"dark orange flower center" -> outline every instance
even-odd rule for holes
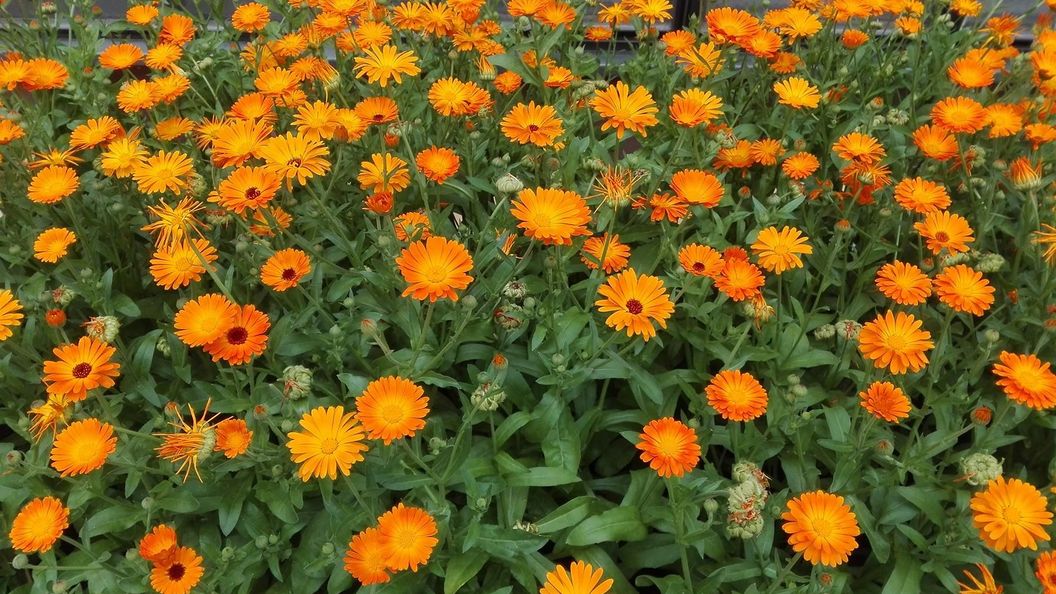
[[[259,197],[261,193],[256,187],[249,187],[245,192],[245,197],[251,200],[255,199]]]
[[[302,163],[301,159],[297,158],[291,158],[287,163],[288,166],[297,167],[301,167]]]
[[[248,338],[248,331],[243,327],[235,327],[228,331],[227,335],[227,339],[230,344],[237,345],[244,344]]]
[[[694,262],[692,266],[692,267],[694,271],[699,273],[704,271],[705,267],[703,263],[699,262]]]
[[[527,127],[530,132],[536,132],[539,130],[539,126],[538,126],[534,124],[531,124]]]
[[[379,122],[383,121],[384,117],[382,114],[376,114],[372,117],[374,121]]]
[[[296,277],[296,271],[291,268],[287,268],[282,271],[281,277],[287,281],[293,281]]]
[[[73,367],[72,373],[73,377],[80,379],[86,378],[91,374],[92,370],[91,364],[82,362]]]
[[[167,575],[170,580],[175,581],[179,581],[185,576],[186,570],[183,564],[179,563],[173,563],[167,570]]]
[[[627,310],[632,314],[637,315],[643,312],[643,305],[639,300],[635,299],[631,299],[627,301],[626,306]]]
[[[945,242],[949,241],[949,236],[945,231],[940,231],[935,234],[935,239],[940,242]]]

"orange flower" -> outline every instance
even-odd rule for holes
[[[671,417],[666,417],[649,422],[640,434],[636,448],[642,451],[640,458],[657,472],[660,477],[680,477],[694,468],[700,459],[701,449],[694,430]]]
[[[14,549],[26,553],[43,553],[51,550],[69,524],[69,511],[58,498],[48,496],[31,500],[24,505],[14,519],[8,536]]]
[[[4,341],[12,336],[13,332],[9,327],[17,327],[25,316],[21,312],[23,307],[11,291],[7,289],[0,289],[0,341]]]
[[[180,241],[158,247],[150,261],[150,273],[157,285],[168,290],[174,290],[200,280],[207,271],[206,266],[217,259],[217,251],[206,239],[196,239],[192,242],[185,239]]]
[[[994,365],[992,371],[999,378],[996,383],[1003,390],[1007,397],[1015,402],[1037,410],[1044,410],[1056,407],[1056,375],[1050,370],[1050,363],[1043,362],[1033,354],[1023,355],[1002,351],[999,356],[1000,362]]]
[[[609,236],[606,232],[603,236],[591,237],[583,243],[581,261],[590,269],[595,270],[601,267],[608,275],[619,271],[627,266],[631,251],[627,245],[620,242],[619,235]]]
[[[159,564],[168,560],[175,551],[178,545],[176,532],[170,525],[162,524],[155,527],[140,540],[138,550],[140,557],[152,563]]]
[[[909,371],[918,372],[928,364],[927,352],[934,347],[930,332],[921,329],[922,321],[916,319],[913,315],[900,312],[897,315],[888,310],[885,314],[866,324],[862,327],[859,337],[859,349],[865,358],[872,361],[875,367],[888,369],[892,374],[899,375]]]
[[[101,467],[109,455],[115,451],[117,440],[113,435],[113,426],[93,418],[72,423],[56,436],[51,453],[51,466],[64,477],[86,474]]]
[[[270,14],[267,7],[257,2],[250,2],[239,6],[235,9],[231,17],[231,20],[233,28],[244,33],[251,33],[263,30],[270,20]]]
[[[604,90],[596,90],[590,104],[593,109],[606,119],[601,128],[602,132],[614,127],[618,138],[622,138],[627,128],[644,136],[648,135],[645,128],[656,125],[658,121],[655,114],[659,111],[649,91],[643,87],[635,87],[633,91],[622,81],[618,81]]]
[[[869,164],[875,163],[882,159],[886,154],[884,147],[877,140],[871,136],[857,132],[852,132],[841,137],[833,144],[833,149],[839,157],[845,160]]]
[[[803,494],[790,500],[787,505],[787,511],[780,516],[784,522],[782,529],[789,537],[789,543],[797,553],[802,553],[808,562],[833,567],[846,563],[850,554],[859,546],[855,538],[861,534],[855,515],[842,497],[819,490]]]
[[[542,147],[550,146],[554,144],[555,139],[563,133],[563,123],[552,106],[547,105],[537,106],[533,101],[526,105],[518,102],[502,120],[501,125],[503,133],[509,140],[522,144],[531,144]]]
[[[277,292],[283,292],[299,284],[302,278],[311,271],[310,259],[306,253],[297,249],[289,248],[275,252],[265,263],[261,268],[260,273],[261,282]]]
[[[676,195],[690,204],[698,204],[710,208],[718,205],[724,194],[724,188],[720,180],[712,173],[697,169],[689,169],[676,172],[671,179],[670,185],[672,190]]]
[[[44,231],[39,234],[34,242],[33,249],[35,258],[43,262],[50,263],[55,263],[67,254],[68,247],[76,242],[76,234],[65,228],[52,228]]]
[[[716,287],[734,301],[740,301],[760,295],[760,288],[764,285],[765,281],[760,269],[746,260],[737,258],[725,258],[722,272],[715,280]]]
[[[424,390],[415,383],[401,377],[387,376],[369,383],[362,394],[356,398],[357,418],[367,432],[370,439],[381,439],[386,446],[396,439],[413,436],[416,432],[425,427],[425,418],[429,412],[429,398],[424,396]]]
[[[899,304],[913,306],[923,304],[932,293],[932,281],[918,266],[897,261],[887,264],[877,271],[875,283],[879,291],[887,297]]]
[[[574,561],[566,571],[565,566],[557,566],[553,571],[546,573],[546,580],[538,594],[608,594],[614,582],[612,579],[603,579],[604,573],[600,567],[596,569],[590,564],[580,561]]]
[[[670,300],[661,278],[648,275],[638,275],[632,267],[625,271],[607,278],[606,283],[597,288],[600,298],[594,303],[601,313],[610,313],[604,323],[618,332],[626,329],[627,336],[641,335],[645,342],[656,336],[654,321],[662,328],[667,328],[667,320],[674,311],[674,303]]]
[[[391,45],[379,46],[364,49],[364,56],[355,58],[355,71],[360,78],[366,78],[370,84],[377,83],[384,89],[391,79],[396,84],[402,83],[402,75],[416,76],[422,71],[416,64],[417,58],[413,52],[409,51],[399,52],[395,46]]]
[[[342,406],[318,407],[304,414],[299,423],[304,432],[291,432],[287,434],[288,439],[287,446],[290,451],[293,462],[300,465],[299,475],[305,483],[311,478],[329,478],[336,481],[338,472],[347,477],[350,473],[352,465],[363,460],[363,452],[367,451],[368,446],[363,443],[364,433],[353,412],[346,412]]]
[[[262,208],[274,198],[281,186],[281,178],[269,168],[263,167],[241,167],[236,169],[225,179],[219,183],[215,197],[219,205],[241,215],[248,209],[254,210]]]
[[[1056,551],[1047,551],[1040,554],[1035,563],[1035,575],[1043,587],[1043,594],[1053,594],[1056,590]]]
[[[179,151],[169,152],[163,150],[143,160],[142,164],[133,170],[133,177],[140,192],[150,194],[170,192],[179,195],[189,186],[189,177],[194,173],[192,161],[187,155]]]
[[[81,338],[77,344],[66,344],[53,348],[53,354],[59,360],[53,361],[45,361],[43,365],[43,381],[49,394],[60,394],[75,402],[85,399],[88,391],[99,387],[108,388],[115,386],[114,378],[119,376],[120,365],[109,361],[117,350],[104,342],[86,336]]]
[[[176,336],[187,345],[192,347],[205,345],[215,341],[224,333],[231,329],[240,313],[239,307],[220,294],[207,294],[185,303],[176,314],[174,322]]]
[[[722,70],[724,61],[721,52],[714,43],[709,41],[696,46],[691,46],[678,54],[676,61],[687,73],[693,79],[705,78],[718,73]]]
[[[766,411],[768,403],[768,395],[766,391],[756,378],[750,374],[736,370],[722,370],[712,378],[705,390],[707,397],[708,404],[714,408],[722,418],[728,421],[751,421],[763,415]]]
[[[976,567],[981,574],[978,578],[966,569],[963,573],[972,581],[972,585],[968,585],[960,582],[956,582],[960,588],[960,594],[1003,594],[1003,587],[996,584],[993,576],[987,567],[977,562]],[[953,10],[956,3],[963,0],[954,0],[951,3],[951,10]],[[973,2],[976,0],[965,0],[964,1]]]
[[[803,263],[799,256],[813,254],[813,248],[808,243],[808,238],[795,228],[786,226],[779,230],[775,227],[769,227],[760,231],[755,242],[751,246],[763,268],[776,274],[780,274],[787,270],[803,267]]]
[[[958,155],[958,146],[956,138],[946,129],[937,125],[924,125],[914,131],[912,136],[914,143],[924,156],[941,161],[946,161]]]
[[[965,97],[950,97],[940,101],[932,108],[931,116],[934,123],[954,133],[973,133],[982,129],[987,124],[987,111],[975,100]]]
[[[107,47],[99,54],[99,62],[102,67],[112,70],[121,70],[131,67],[143,57],[143,53],[137,45],[126,43],[121,44],[114,44]]]
[[[720,253],[709,246],[693,243],[681,248],[678,255],[680,264],[685,271],[695,276],[702,276],[715,279],[721,274],[725,263]]]
[[[456,173],[460,165],[460,159],[454,151],[448,148],[431,147],[418,153],[415,161],[419,171],[428,179],[436,183],[441,184]]]
[[[259,155],[265,160],[267,168],[281,178],[286,179],[288,187],[292,187],[292,182],[295,178],[300,185],[305,185],[310,177],[325,175],[330,169],[331,165],[327,158],[329,151],[321,140],[314,140],[287,132],[284,136],[270,138],[260,150]]]
[[[266,314],[258,310],[252,305],[248,304],[241,307],[227,330],[223,332],[213,341],[202,346],[205,352],[211,355],[214,362],[223,360],[232,365],[238,365],[247,363],[254,357],[263,353],[266,348],[268,340],[267,333],[270,327],[270,321]]]
[[[574,192],[553,188],[523,189],[512,204],[511,212],[520,222],[518,226],[524,230],[526,236],[542,242],[547,245],[570,245],[574,236],[581,235],[591,235],[586,226],[591,220],[591,215],[584,199]]]
[[[910,400],[900,388],[889,382],[874,382],[866,390],[859,393],[860,405],[872,415],[878,419],[892,423],[908,418],[911,407]]]
[[[812,109],[819,105],[821,97],[818,89],[801,77],[791,77],[785,80],[774,83],[773,89],[778,96],[778,103],[797,109],[807,108]]]
[[[761,26],[759,20],[746,11],[729,7],[722,7],[707,11],[706,18],[709,37],[719,43],[732,43],[739,44],[761,33]]]
[[[990,482],[985,490],[977,493],[972,498],[969,505],[973,515],[973,523],[979,531],[979,536],[988,547],[1000,552],[1010,553],[1023,548],[1037,551],[1037,542],[1051,539],[1045,527],[1052,524],[1053,515],[1048,509],[1048,502],[1043,494],[1034,486],[1017,478],[1007,479],[999,477]]]
[[[894,190],[894,196],[899,205],[908,211],[923,214],[946,209],[951,204],[950,196],[942,185],[918,177],[904,179],[897,184]]]
[[[418,567],[427,563],[433,550],[438,543],[436,522],[431,515],[421,508],[405,506],[400,503],[378,518],[378,529],[382,546],[387,558],[386,562],[388,569],[396,571],[408,569],[416,572]]]
[[[785,159],[782,165],[782,172],[791,179],[795,180],[799,180],[807,178],[819,169],[820,165],[818,158],[809,153],[801,152],[792,155]]]
[[[246,452],[251,442],[253,434],[243,419],[224,419],[215,426],[216,438],[216,443],[213,451],[223,452],[226,458],[232,459]]]
[[[361,168],[357,178],[362,188],[376,193],[381,192],[395,193],[404,189],[409,185],[410,177],[405,161],[389,153],[373,153],[369,161],[361,161]]]
[[[944,249],[952,253],[968,252],[968,243],[974,242],[973,230],[965,219],[959,215],[944,211],[933,211],[928,213],[924,221],[915,223],[914,227],[925,241],[928,249],[934,254],[938,254]]]
[[[349,543],[347,552],[344,558],[344,569],[365,586],[376,584],[386,583],[391,579],[388,573],[387,556],[379,529],[371,527],[366,529],[353,537]]]
[[[703,91],[695,88],[681,91],[675,95],[669,108],[669,114],[673,122],[680,126],[690,128],[702,125],[708,124],[722,114],[723,103],[722,99],[716,96],[709,91]]]
[[[517,74],[511,71],[507,71],[500,74],[493,80],[493,84],[498,91],[505,95],[509,95],[516,91],[523,83],[523,79]]]
[[[465,289],[474,278],[467,273],[472,269],[473,263],[469,253],[461,243],[438,236],[432,236],[427,239],[418,241],[404,249],[395,261],[404,279],[409,285],[401,294],[419,300],[429,299],[431,303],[441,298],[446,298],[456,302],[459,298],[457,291]]]
[[[403,242],[427,239],[431,234],[431,224],[429,218],[425,213],[418,211],[409,211],[398,216],[394,219],[393,224],[395,235],[397,239]]]
[[[964,264],[960,264],[947,268],[937,275],[934,282],[935,292],[939,300],[956,311],[969,313],[976,316],[981,316],[994,302],[994,289],[981,273]]]
[[[75,170],[65,166],[50,166],[41,170],[34,175],[27,190],[27,196],[33,202],[40,204],[53,204],[58,202],[74,193],[79,188],[79,180]]]
[[[172,554],[163,562],[153,565],[150,577],[151,586],[160,594],[187,594],[197,585],[204,573],[202,565],[203,559],[191,547],[176,547]]]
[[[261,152],[272,132],[271,124],[263,120],[232,120],[220,127],[213,140],[212,145],[213,149],[212,160],[214,165],[221,168],[242,166],[249,159],[255,157],[262,157]]]

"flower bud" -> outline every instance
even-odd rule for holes
[[[18,554],[12,559],[11,564],[12,567],[17,570],[25,569],[29,564],[29,560],[26,554]]]
[[[1003,472],[1003,467],[1001,462],[992,455],[980,452],[976,452],[962,458],[959,463],[960,469],[965,481],[972,486],[982,486],[1001,476]]]
[[[313,375],[312,371],[306,367],[299,365],[292,365],[286,367],[283,371],[282,379],[283,383],[283,394],[292,400],[296,400],[304,397],[310,394],[312,385]]]
[[[507,194],[512,194],[521,191],[524,187],[524,183],[511,173],[505,173],[494,181],[497,190]]]
[[[108,343],[112,342],[117,337],[120,327],[120,323],[116,317],[112,316],[97,316],[88,319],[83,325],[87,335],[97,340]]]

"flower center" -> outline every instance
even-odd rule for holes
[[[631,314],[636,315],[641,314],[644,308],[642,304],[639,300],[635,299],[631,299],[627,301],[626,306],[627,309]]]
[[[701,262],[694,262],[692,266],[693,270],[698,273],[702,273],[705,269],[705,265]]]
[[[250,187],[245,191],[245,195],[246,199],[253,200],[259,197],[261,193],[256,187]]]
[[[403,411],[403,407],[395,403],[389,403],[381,407],[379,411],[380,415],[388,424],[393,425],[399,424],[404,420],[405,416]]]
[[[237,345],[244,344],[248,338],[248,331],[243,327],[235,327],[228,331],[227,335],[227,339],[230,344]]]
[[[528,130],[533,133],[538,131],[539,130],[539,126],[535,124],[532,124],[528,125]]]
[[[332,438],[327,438],[322,441],[320,448],[321,452],[326,455],[329,455],[334,453],[338,447],[338,443],[336,439]]]
[[[287,281],[293,281],[296,277],[296,271],[291,268],[287,268],[282,271],[281,277]]]
[[[173,581],[179,581],[185,576],[186,570],[183,564],[179,563],[173,563],[168,569],[166,573],[169,579]]]
[[[293,158],[289,160],[288,159],[287,165],[290,166],[299,168],[302,164],[302,160],[298,158]]]
[[[944,231],[940,231],[935,234],[935,239],[939,242],[948,242],[950,238],[948,234]]]
[[[91,374],[92,370],[91,364],[82,362],[73,367],[72,373],[73,377],[80,379],[86,378]]]
[[[379,122],[383,121],[384,117],[382,114],[376,114],[372,117],[375,122]]]

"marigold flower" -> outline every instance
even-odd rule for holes
[[[680,264],[685,271],[694,276],[702,276],[715,279],[721,274],[725,264],[721,254],[709,246],[693,243],[682,247],[678,254]]]
[[[53,444],[51,454],[51,466],[64,477],[86,474],[101,467],[109,455],[115,451],[117,439],[113,434],[113,426],[93,418],[72,423],[57,435]]]
[[[163,562],[153,565],[150,577],[151,586],[161,594],[188,594],[199,582],[204,574],[203,559],[195,550],[189,547],[177,547],[171,555]]]
[[[67,254],[68,247],[74,244],[77,239],[75,234],[67,228],[52,228],[44,231],[39,234],[34,242],[33,249],[35,258],[43,262],[50,263],[55,263]]]
[[[251,304],[247,304],[240,307],[230,326],[213,341],[203,345],[203,350],[212,356],[214,363],[223,360],[232,365],[239,365],[247,363],[254,357],[263,353],[267,346],[270,323],[268,316]]]
[[[270,20],[270,13],[267,7],[257,2],[251,2],[238,6],[234,11],[231,17],[231,22],[234,29],[246,33],[251,33],[263,30]]]
[[[274,137],[267,140],[261,148],[259,154],[266,162],[266,168],[285,180],[288,188],[292,188],[292,183],[295,178],[299,185],[305,185],[310,178],[326,174],[332,166],[327,158],[329,151],[321,140],[312,140],[301,135],[288,133],[283,136]]]
[[[387,583],[391,577],[388,572],[387,553],[382,540],[380,532],[377,528],[372,527],[366,529],[353,537],[349,543],[347,552],[344,558],[344,569],[356,579],[365,586],[375,584]]]
[[[339,471],[343,475],[348,476],[352,465],[364,459],[362,454],[367,451],[368,446],[362,442],[365,436],[363,429],[356,419],[354,412],[346,412],[342,406],[318,407],[304,414],[299,423],[304,432],[291,432],[286,435],[289,439],[287,446],[290,451],[293,462],[300,465],[299,475],[305,483],[311,478],[328,478],[335,480]]]
[[[722,7],[707,11],[706,18],[709,37],[719,43],[733,43],[738,44],[760,33],[761,25],[758,19],[746,11],[729,7]]]
[[[968,244],[974,241],[973,231],[966,219],[959,215],[944,211],[930,211],[923,221],[915,223],[914,227],[925,241],[928,249],[934,254],[938,254],[944,249],[952,253],[968,252]]]
[[[116,349],[101,341],[85,336],[75,344],[65,344],[54,348],[53,353],[57,360],[43,362],[43,380],[49,394],[62,394],[74,402],[86,399],[88,391],[99,387],[108,388],[115,386],[115,380],[119,375],[120,364],[111,362],[111,357],[116,353]]]
[[[819,169],[820,163],[815,155],[808,153],[801,152],[792,155],[785,159],[782,164],[782,172],[791,179],[796,180],[801,180],[807,178]]]
[[[386,45],[378,47],[369,47],[364,50],[364,56],[355,58],[355,71],[360,78],[365,78],[372,84],[376,83],[384,89],[391,79],[396,84],[402,83],[402,75],[416,76],[422,71],[416,64],[418,59],[412,51],[401,52],[393,45]]]
[[[1042,361],[1033,354],[1018,354],[1002,351],[999,356],[1000,363],[993,364],[992,372],[999,378],[996,383],[1003,390],[1007,397],[1015,402],[1037,410],[1043,410],[1056,407],[1056,375],[1050,370],[1050,363]]]
[[[722,271],[715,280],[716,287],[734,301],[741,301],[759,295],[765,280],[759,268],[745,259],[724,257],[724,262]]]
[[[656,125],[658,121],[655,114],[659,111],[649,91],[640,85],[632,90],[621,80],[605,89],[596,91],[590,102],[591,107],[606,120],[602,125],[601,130],[615,129],[618,138],[622,138],[627,128],[644,136],[648,135],[646,128]]]
[[[176,550],[178,545],[176,532],[170,525],[161,524],[156,526],[139,541],[138,550],[140,557],[152,563],[162,563],[168,560]]]
[[[27,197],[33,202],[40,204],[53,204],[58,202],[74,193],[79,188],[79,180],[75,170],[65,166],[50,166],[41,170],[34,175],[27,190]]]
[[[886,151],[879,141],[871,136],[857,132],[853,132],[840,137],[833,145],[833,149],[839,157],[847,161],[855,161],[867,164],[876,163],[886,155]]]
[[[283,292],[297,285],[311,270],[310,259],[306,253],[298,249],[290,248],[276,251],[264,264],[260,270],[260,278],[262,283],[278,292]]]
[[[654,321],[662,328],[667,328],[667,320],[674,311],[674,304],[670,299],[661,279],[650,275],[638,275],[632,267],[620,273],[609,277],[606,282],[597,289],[600,297],[594,304],[601,313],[609,313],[605,324],[617,331],[625,330],[628,337],[640,335],[645,342],[656,336]]]
[[[722,114],[723,104],[722,99],[708,91],[693,88],[681,91],[674,96],[668,110],[672,121],[678,125],[689,128],[708,124]]]
[[[140,165],[133,170],[133,176],[140,192],[148,194],[171,192],[177,195],[181,194],[189,185],[189,177],[194,173],[193,162],[186,154],[178,151],[169,152],[163,150],[144,159]]]
[[[712,173],[697,169],[687,169],[676,172],[672,177],[670,184],[672,191],[679,197],[692,205],[700,205],[710,208],[718,205],[725,192],[722,182]]]
[[[702,43],[698,46],[692,46],[679,53],[675,62],[682,67],[691,78],[697,79],[706,78],[722,71],[724,61],[721,50],[711,41]]]
[[[797,109],[805,108],[812,109],[819,105],[821,97],[818,89],[801,77],[791,77],[773,84],[773,89],[779,98],[778,103]]]
[[[192,241],[183,240],[158,247],[150,260],[150,273],[157,285],[168,290],[173,290],[187,286],[192,282],[198,282],[207,271],[206,267],[218,258],[216,250],[206,239],[196,239]]]
[[[223,452],[226,458],[232,459],[246,452],[252,440],[253,432],[249,429],[244,419],[224,419],[215,426],[216,440],[214,451]]]
[[[594,270],[601,268],[608,274],[618,272],[627,266],[631,251],[627,245],[620,242],[619,235],[611,235],[606,234],[589,238],[583,243],[581,260],[589,269]]]
[[[174,405],[172,409],[176,415],[176,420],[169,422],[175,431],[168,433],[155,433],[154,436],[162,438],[162,443],[155,449],[159,458],[179,464],[176,474],[183,474],[183,480],[186,482],[192,469],[200,482],[199,462],[208,458],[213,451],[216,442],[215,425],[214,421],[217,415],[208,416],[209,401],[208,400],[200,415],[196,414],[192,406],[188,405],[191,422],[186,422],[179,407]]]
[[[405,161],[389,153],[373,153],[368,161],[363,161],[360,165],[361,169],[357,177],[361,187],[374,193],[383,192],[396,193],[406,188],[410,182],[410,175]]]
[[[30,500],[20,510],[14,519],[8,536],[14,549],[26,553],[41,553],[49,551],[69,525],[69,511],[58,498],[48,496]]]
[[[1053,594],[1056,590],[1056,551],[1047,551],[1040,554],[1035,562],[1035,575],[1043,587],[1043,594]]]
[[[174,322],[176,336],[187,345],[193,347],[211,343],[232,328],[240,311],[238,306],[233,303],[224,296],[219,294],[207,294],[185,303],[176,314]]]
[[[897,184],[894,189],[894,198],[900,206],[908,211],[923,214],[946,209],[952,201],[946,189],[940,184],[918,177],[904,179]]]
[[[635,447],[642,452],[639,457],[662,477],[680,477],[695,467],[700,458],[701,450],[696,434],[691,428],[671,417],[667,417],[648,422],[644,428]]]
[[[567,570],[562,566],[556,566],[554,570],[546,574],[546,579],[538,594],[605,594],[609,592],[614,582],[610,579],[603,579],[604,575],[602,568],[595,569],[591,564],[580,561],[574,561]]]
[[[473,262],[469,253],[461,243],[438,236],[432,236],[426,239],[414,242],[402,250],[395,262],[408,285],[402,294],[421,301],[428,299],[431,303],[443,297],[456,302],[459,298],[458,291],[465,289],[474,279],[467,273],[473,268]]]
[[[978,132],[986,125],[987,117],[987,112],[977,101],[966,97],[950,97],[940,101],[932,108],[931,116],[934,123],[954,133],[971,133]]]
[[[120,70],[129,68],[142,59],[144,54],[138,46],[128,43],[108,45],[99,55],[99,62],[102,67],[112,70]]]
[[[584,199],[574,192],[551,188],[523,189],[512,203],[511,212],[516,219],[520,221],[518,227],[524,230],[526,236],[540,241],[547,245],[570,245],[574,236],[581,235],[591,235],[586,226],[591,220],[591,215]]]
[[[988,568],[981,564],[977,563],[976,566],[980,573],[978,578],[966,569],[964,572],[965,576],[971,580],[972,586],[957,581],[960,590],[960,594],[1002,594],[1003,588],[996,584],[993,576]],[[952,8],[954,3],[950,3]]]
[[[1048,510],[1048,503],[1044,495],[1034,486],[1017,478],[1007,479],[999,477],[989,483],[986,489],[973,495],[969,505],[973,516],[973,523],[979,531],[979,536],[987,546],[996,551],[1010,553],[1023,548],[1037,550],[1037,541],[1048,541],[1050,537],[1045,527],[1052,524],[1053,513]]]
[[[15,298],[13,293],[7,289],[0,289],[0,341],[4,341],[13,335],[12,327],[17,327],[23,318],[21,303]]]
[[[751,246],[763,268],[776,274],[780,274],[787,270],[803,267],[803,263],[799,255],[808,255],[813,253],[813,248],[808,243],[808,238],[795,228],[786,226],[779,230],[775,227],[769,227],[760,231],[755,242]]]
[[[460,165],[460,158],[452,149],[434,146],[418,153],[415,162],[419,171],[428,179],[436,183],[441,184],[456,173]]]
[[[846,563],[850,555],[858,546],[856,539],[861,533],[854,513],[841,496],[819,490],[800,495],[790,500],[787,505],[787,511],[782,514],[782,530],[789,535],[789,543],[797,553],[802,553],[807,562],[833,567]]]
[[[708,404],[714,408],[722,418],[728,421],[751,421],[763,415],[766,411],[768,403],[768,395],[766,391],[756,378],[748,373],[735,370],[723,370],[714,376],[705,389]]]
[[[940,161],[946,161],[958,155],[958,146],[956,138],[946,129],[937,125],[924,125],[914,131],[912,136],[914,143],[924,156]]]
[[[966,265],[960,264],[947,268],[936,276],[934,282],[935,292],[939,300],[956,311],[965,312],[980,317],[993,303],[995,290],[984,277],[981,273]]]
[[[932,281],[919,267],[896,260],[892,263],[886,264],[877,271],[875,283],[879,291],[887,297],[902,305],[913,306],[923,304],[932,293]]]
[[[424,394],[424,390],[412,381],[397,376],[388,376],[370,382],[356,400],[357,418],[367,432],[368,439],[381,439],[386,446],[396,439],[413,436],[417,431],[425,427],[425,418],[429,412],[428,404],[429,400]]]
[[[873,416],[880,420],[892,423],[896,423],[903,419],[908,418],[911,407],[910,401],[902,389],[889,382],[878,382],[872,383],[866,390],[859,392],[860,405]]]
[[[422,565],[427,563],[433,550],[438,543],[436,522],[431,515],[421,508],[406,506],[401,502],[378,518],[378,529],[382,547],[386,555],[386,562],[388,569],[396,571],[411,569],[414,573]]]
[[[864,358],[872,361],[875,367],[888,369],[892,374],[899,375],[908,371],[917,372],[924,368],[928,362],[927,352],[934,347],[930,332],[921,329],[923,323],[911,314],[887,312],[862,327],[859,337],[859,348]]]
[[[537,106],[533,101],[526,105],[518,102],[502,120],[501,125],[503,133],[509,140],[522,144],[531,144],[542,147],[553,145],[556,138],[564,132],[562,120],[558,117],[555,109],[548,105]]]

